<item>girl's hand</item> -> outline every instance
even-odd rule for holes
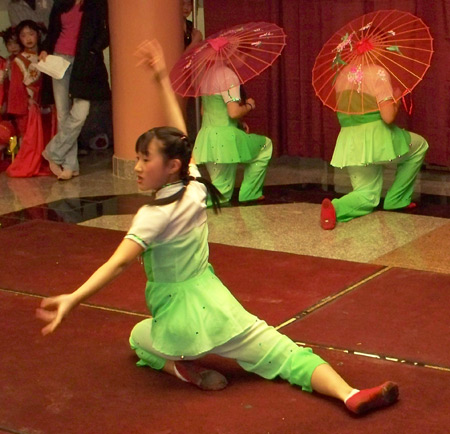
[[[255,100],[254,99],[250,97],[251,98],[247,98],[246,101],[246,105],[247,103],[250,104],[252,106],[252,110],[254,110],[256,106]]]
[[[242,122],[242,128],[244,132],[248,134],[250,133],[250,129],[247,123],[246,122]]]
[[[48,54],[46,51],[41,51],[41,53],[40,53],[38,58],[39,62],[41,60],[45,62],[46,58]]]
[[[62,321],[74,307],[72,294],[65,294],[57,296],[43,299],[41,303],[40,308],[36,309],[36,317],[48,323],[41,331],[44,336],[54,331],[59,326]]]
[[[158,41],[154,39],[153,41],[144,40],[138,47],[134,55],[140,59],[140,60],[136,66],[146,66],[150,68],[154,74],[155,78],[163,78],[167,73],[163,50],[161,46]]]

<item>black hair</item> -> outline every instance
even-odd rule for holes
[[[37,41],[38,51],[40,50],[41,40],[42,33],[46,33],[45,27],[39,24],[32,20],[23,20],[15,27],[15,31],[17,39],[17,41],[19,44],[22,50],[25,48],[20,40],[20,34],[23,29],[27,27],[37,32],[38,37]]]
[[[186,187],[190,181],[194,180],[202,183],[206,186],[212,202],[214,211],[217,213],[220,208],[220,200],[224,197],[211,182],[201,177],[195,178],[189,175],[189,163],[191,158],[193,147],[192,143],[186,135],[178,129],[173,127],[156,127],[144,133],[137,139],[135,149],[137,153],[148,155],[148,149],[152,140],[157,139],[159,143],[157,143],[161,153],[166,162],[170,160],[177,159],[181,161],[180,175],[180,179]],[[155,201],[152,203],[161,205],[173,202],[180,199],[184,195],[185,188],[180,192],[165,200]]]
[[[58,10],[59,12],[64,13],[65,13],[69,11],[75,6],[76,0],[56,0],[54,5]],[[82,9],[84,5],[84,1],[82,5],[81,4],[81,9]]]
[[[0,35],[4,41],[5,47],[7,43],[11,41],[18,42],[17,33],[16,35],[15,27],[14,27],[11,26],[0,32]]]

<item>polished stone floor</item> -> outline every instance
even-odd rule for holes
[[[266,180],[266,202],[241,207],[235,200],[232,207],[224,208],[220,215],[209,214],[210,242],[352,261],[450,273],[450,170],[423,169],[419,176],[414,199],[419,205],[416,209],[406,212],[386,212],[378,209],[370,215],[340,224],[332,231],[323,231],[319,225],[320,203],[324,197],[337,197],[349,191],[350,185],[346,172],[332,168],[322,160],[283,157],[272,160]],[[69,181],[59,181],[52,177],[17,179],[8,178],[4,172],[0,174],[0,223],[3,228],[31,219],[45,219],[119,230],[127,230],[134,213],[147,199],[145,195],[139,194],[134,181],[118,179],[112,176],[111,166],[112,152],[92,152],[88,156],[80,157],[81,175]],[[395,171],[389,167],[384,174],[386,187],[392,181]]]

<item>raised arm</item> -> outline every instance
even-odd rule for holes
[[[64,294],[57,296],[43,299],[40,306],[36,311],[36,316],[40,319],[48,323],[41,331],[44,336],[51,333],[59,326],[64,317],[68,315],[70,311],[84,300],[90,297],[99,291],[124,271],[143,251],[142,247],[132,240],[124,239],[113,254],[108,261],[95,271],[87,281],[71,294]]]
[[[162,48],[157,40],[148,41],[146,40],[139,45],[135,54],[140,59],[138,66],[144,66],[150,69],[153,75],[154,80],[160,92],[160,100],[164,108],[168,123],[167,126],[175,127],[185,133],[187,132],[186,126],[182,112],[174,92],[171,86]]]

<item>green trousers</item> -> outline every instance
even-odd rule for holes
[[[346,195],[338,199],[333,199],[332,203],[336,211],[337,221],[344,222],[370,213],[379,203],[383,185],[383,173],[385,161],[378,164],[371,164],[367,166],[348,166],[347,170],[350,176],[353,191]],[[388,163],[396,163],[397,167],[394,181],[387,193],[384,201],[383,208],[387,210],[403,208],[410,204],[416,179],[424,160],[428,145],[424,138],[414,133],[410,133],[411,137],[410,151],[402,156]]]
[[[194,356],[168,356],[160,353],[154,349],[151,336],[152,319],[146,319],[137,324],[133,329],[130,336],[130,345],[140,359],[137,365],[142,366],[149,366],[158,371],[163,368],[167,360],[193,360],[198,359],[209,353],[236,360],[241,367],[246,370],[267,379],[273,379],[279,377],[294,385],[300,386],[305,391],[312,392],[311,377],[317,366],[327,363],[309,348],[299,347],[288,337],[280,333],[264,321],[258,319],[250,328],[227,342],[204,353]]]
[[[272,141],[266,137],[266,142],[257,156],[251,161],[241,163],[245,166],[243,180],[239,192],[239,201],[243,202],[248,201],[255,200],[262,196],[263,187],[268,165],[272,155]],[[234,190],[237,166],[237,164],[205,163],[213,185],[225,196],[226,202],[230,201]]]

